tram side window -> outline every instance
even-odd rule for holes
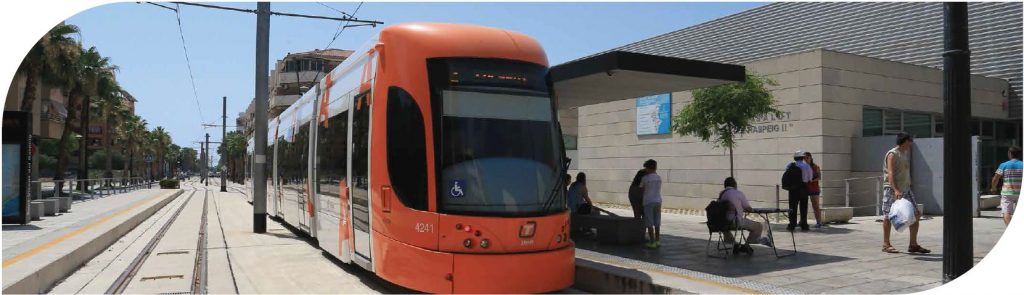
[[[347,177],[347,163],[348,147],[347,143],[348,125],[348,112],[346,111],[329,118],[326,122],[320,122],[318,126],[317,159],[318,193],[326,196],[338,198],[342,192],[340,191]]]
[[[291,186],[295,190],[302,192],[307,175],[308,152],[309,128],[308,124],[300,124],[296,129],[293,138],[286,144],[287,150],[282,156],[280,163],[285,170],[283,174],[285,178],[284,184]]]
[[[387,117],[387,148],[388,170],[390,174],[391,183],[397,197],[405,206],[419,210],[427,210],[427,200],[425,134],[424,120],[420,109],[410,94],[401,88],[391,86],[388,90]]]
[[[266,160],[264,167],[265,172],[264,175],[267,179],[267,184],[273,185],[273,174],[275,150],[274,149],[275,143],[271,142],[265,150]]]

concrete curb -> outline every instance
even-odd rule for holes
[[[146,208],[104,232],[93,235],[90,240],[77,246],[72,250],[61,256],[57,259],[46,263],[33,272],[3,288],[3,294],[33,294],[44,293],[50,289],[56,282],[60,281],[97,255],[101,253],[125,234],[133,229],[182,194],[183,190],[179,189],[157,203]],[[138,202],[145,202],[144,199]]]
[[[606,294],[667,294],[690,293],[683,290],[676,289],[654,283],[648,276],[637,270],[624,268],[592,261],[580,258],[576,258],[575,280],[573,289],[591,293]]]
[[[592,293],[677,294],[684,293],[699,294],[800,294],[796,290],[744,279],[727,277],[652,263],[576,248],[576,280],[573,288]]]

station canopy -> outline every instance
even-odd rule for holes
[[[621,51],[612,51],[601,54],[569,62],[552,67],[549,72],[558,100],[558,109],[565,110],[588,105],[658,94],[690,90],[728,83],[745,81],[745,70],[744,66]]]

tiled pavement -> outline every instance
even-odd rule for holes
[[[856,217],[847,224],[833,224],[821,229],[795,233],[796,246],[799,253],[793,256],[776,258],[770,249],[756,244],[754,256],[741,255],[720,259],[706,257],[705,251],[708,235],[704,216],[664,213],[662,217],[662,247],[655,250],[647,249],[639,245],[606,245],[589,238],[576,238],[577,247],[598,252],[695,271],[759,282],[809,293],[911,293],[930,289],[941,285],[942,258],[942,217],[929,217],[922,221],[919,243],[934,252],[928,254],[890,254],[881,252],[881,224],[876,217]],[[980,261],[999,239],[1005,228],[997,212],[987,211],[984,217],[974,219],[974,239],[975,261]],[[784,224],[772,224],[776,242],[781,251],[792,248],[792,242]],[[892,244],[904,253],[909,242],[909,231],[901,233],[893,231]],[[623,216],[631,216],[631,211],[620,208],[607,208],[611,212]]]

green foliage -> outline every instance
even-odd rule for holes
[[[712,143],[716,147],[723,147],[729,149],[730,163],[730,175],[734,175],[733,170],[733,156],[732,151],[736,145],[736,138],[741,135],[752,126],[757,118],[768,117],[780,118],[784,113],[775,108],[776,101],[767,87],[778,85],[775,81],[747,71],[744,82],[727,84],[706,88],[698,89],[693,91],[693,100],[684,107],[682,111],[673,118],[671,129],[678,134],[685,136],[696,136],[705,142]]]
[[[88,159],[88,166],[94,169],[101,168],[105,167],[105,163],[108,151],[100,149],[100,150],[92,151]],[[118,152],[114,151],[115,152],[110,152],[112,163],[112,167],[121,167],[124,165],[125,157]]]
[[[775,108],[775,100],[766,86],[778,86],[776,82],[762,76],[748,72],[744,82],[727,84],[697,90],[693,91],[693,101],[686,105],[680,113],[673,118],[671,128],[676,133],[685,136],[695,136],[706,142],[712,143],[717,147],[734,148],[736,143],[736,137],[752,126],[756,118],[767,116],[774,117],[781,117],[783,112]]]
[[[175,189],[179,188],[179,181],[175,179],[162,179],[164,180],[160,180],[159,184],[161,189]]]

